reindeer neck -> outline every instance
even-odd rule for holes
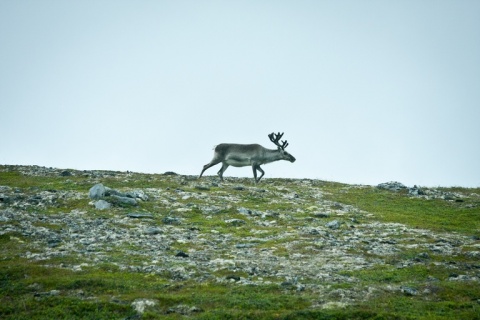
[[[268,163],[276,161],[283,159],[282,158],[280,151],[277,149],[265,149],[265,163]]]

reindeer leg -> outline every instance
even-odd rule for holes
[[[255,183],[258,183],[263,176],[265,172],[264,172],[260,166],[256,164],[252,166],[253,170],[254,177]],[[261,172],[261,174],[259,178],[257,180],[257,172],[256,172],[257,170]]]
[[[259,182],[262,177],[263,177],[265,173],[260,166],[261,165],[257,165],[256,168],[257,170],[261,172],[261,174],[257,181],[257,183]]]
[[[218,172],[217,174],[218,174],[222,182],[223,180],[223,175],[224,171],[230,166],[225,162],[223,162],[223,164],[221,168]]]
[[[220,160],[213,159],[211,162],[205,165],[204,166],[202,171],[201,172],[201,173],[198,178],[201,178],[204,172],[209,168],[221,162]]]

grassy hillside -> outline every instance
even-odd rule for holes
[[[480,189],[452,188],[420,188],[421,192],[392,191],[370,186],[361,186],[314,180],[266,179],[256,186],[251,179],[228,178],[221,184],[216,177],[197,178],[173,174],[147,174],[105,171],[80,171],[29,166],[0,166],[0,319],[367,319],[480,319]],[[100,183],[107,189],[98,200],[89,198],[89,189]],[[107,209],[95,208],[106,203]]]

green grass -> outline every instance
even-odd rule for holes
[[[412,198],[407,196],[406,192],[391,192],[368,187],[362,188],[353,188],[343,192],[340,186],[336,185],[328,190],[331,190],[332,194],[327,197],[332,200],[351,205],[375,215],[375,219],[387,222],[395,222],[404,224],[412,227],[432,230],[437,231],[458,232],[470,235],[480,236],[480,199],[457,203],[438,199],[427,200],[420,198]],[[468,191],[480,193],[480,189],[472,189]],[[477,205],[471,208],[465,206],[469,203]]]
[[[232,284],[200,284],[193,282],[183,282],[173,285],[159,276],[149,276],[118,271],[113,267],[105,267],[95,270],[76,272],[63,269],[49,268],[26,262],[14,266],[1,262],[0,267],[0,315],[1,319],[52,318],[86,319],[90,318],[103,319],[127,316],[135,313],[129,304],[121,303],[147,297],[158,302],[155,312],[145,317],[159,319],[165,317],[168,309],[179,304],[195,306],[207,312],[203,317],[209,314],[215,315],[220,309],[222,314],[235,314],[242,313],[264,315],[274,312],[282,314],[307,307],[310,303],[303,297],[284,293],[276,286],[243,287]],[[57,289],[59,294],[55,296],[44,294]]]

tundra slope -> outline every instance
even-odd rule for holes
[[[215,177],[205,177],[200,185],[196,177],[176,175],[150,175],[120,172],[59,170],[38,167],[0,166],[0,173],[7,178],[0,188],[0,236],[8,236],[16,245],[15,254],[24,259],[51,268],[67,269],[77,272],[113,266],[121,270],[161,278],[172,284],[193,281],[213,286],[217,284],[260,287],[274,285],[293,294],[306,297],[311,308],[337,308],[359,304],[386,294],[408,295],[420,299],[437,299],[431,284],[440,281],[478,283],[480,246],[477,235],[417,228],[404,224],[379,220],[376,214],[362,210],[356,206],[335,201],[336,196],[359,190],[377,192],[376,188],[368,186],[352,186],[307,179],[301,180],[267,179],[259,188],[246,179],[230,178],[219,186]],[[111,209],[97,210],[88,195],[89,187],[101,182],[119,194],[143,195],[136,206],[125,205],[108,195],[104,200],[113,202]],[[449,192],[450,205],[478,211],[479,195],[475,193]],[[395,281],[366,281],[367,274],[386,271],[400,274],[423,270],[426,274],[406,276]],[[75,295],[73,291],[59,290],[64,295]],[[390,195],[389,191],[378,191],[380,195]],[[408,198],[408,194],[392,195]]]

